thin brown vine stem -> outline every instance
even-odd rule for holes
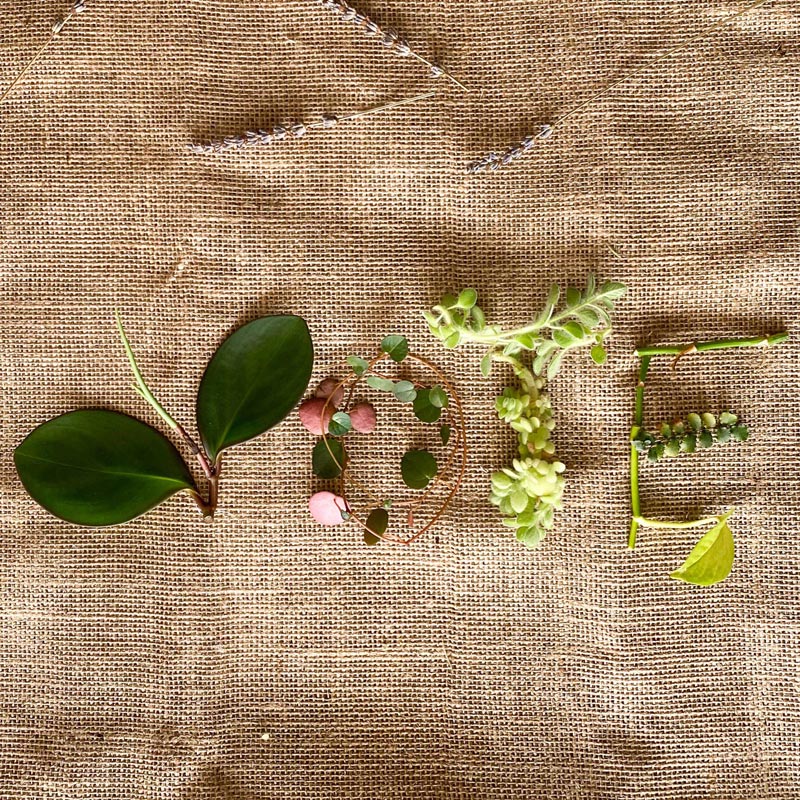
[[[445,478],[459,451],[462,453],[461,466],[452,487],[433,518],[417,532],[412,528],[413,536],[404,538],[383,534],[375,534],[352,509],[347,499],[346,486],[351,486],[367,495],[377,507],[382,507],[382,500],[367,487],[352,477],[347,466],[339,463],[329,444],[329,435],[321,424],[323,441],[332,460],[341,470],[339,481],[339,491],[345,502],[349,516],[364,530],[372,533],[382,540],[398,544],[410,544],[430,529],[442,516],[460,487],[465,473],[467,460],[466,428],[463,407],[454,386],[437,366],[425,358],[409,353],[406,357],[428,368],[444,386],[456,406],[458,414],[456,419],[448,409],[448,417],[454,424],[456,431],[453,444],[444,469],[439,471],[422,497],[410,502],[396,503],[393,507],[406,508],[412,511],[420,506],[438,485],[448,487]],[[348,409],[358,385],[368,374],[373,373],[376,365],[389,358],[388,354],[382,353],[370,361],[360,375],[350,370],[349,375],[337,383],[326,399],[319,418],[322,423],[337,391],[348,386],[348,395],[343,408]]]
[[[450,392],[458,411],[460,426],[460,434],[463,438],[462,453],[462,463],[454,486],[437,513],[429,523],[414,536],[405,543],[409,545],[434,525],[442,517],[461,485],[465,474],[468,456],[468,451],[466,439],[466,427],[464,411],[458,395],[447,379],[442,376],[441,378],[445,386]],[[429,361],[420,358],[421,363],[427,364],[437,372],[440,372]]]
[[[551,127],[556,128],[561,126],[570,118],[588,106],[603,98],[617,87],[692,44],[728,24],[735,19],[771,1],[772,0],[755,0],[744,8],[719,20],[688,39],[657,57],[647,62],[621,78],[613,82],[601,91],[578,105],[555,121]]]
[[[75,11],[72,11],[58,23],[58,28],[53,30],[49,38],[43,43],[13,80],[0,97],[0,104],[2,104],[25,77],[48,47],[57,39],[65,27],[72,19],[75,15]]]

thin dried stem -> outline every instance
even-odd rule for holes
[[[339,490],[349,512],[349,517],[365,531],[372,533],[384,541],[406,545],[410,544],[429,530],[444,514],[461,485],[466,468],[467,458],[466,427],[464,411],[456,390],[439,368],[425,358],[409,353],[404,360],[417,362],[433,372],[452,400],[456,410],[455,415],[448,409],[447,418],[452,424],[453,432],[449,454],[443,467],[437,473],[423,494],[409,501],[394,503],[393,508],[408,508],[411,535],[405,538],[388,534],[374,534],[348,501],[347,492],[348,487],[357,490],[368,497],[374,508],[382,507],[384,500],[353,476],[349,470],[346,457],[344,465],[339,463],[329,444],[329,435],[323,431],[323,440],[330,456],[340,469]],[[321,412],[321,419],[324,419],[334,396],[340,388],[348,391],[347,400],[342,408],[347,409],[359,384],[370,374],[378,374],[373,370],[379,363],[390,358],[388,354],[382,353],[370,361],[366,369],[359,375],[352,371],[337,384],[328,396]],[[428,501],[434,491],[443,485],[448,488],[447,495],[439,504],[431,519],[421,529],[415,530],[412,522],[414,510]],[[447,479],[460,453],[460,457],[454,480],[449,484]]]
[[[53,25],[50,37],[43,43],[0,96],[0,105],[4,102],[18,85],[25,77],[38,60],[46,50],[59,36],[67,25],[76,15],[85,11],[85,0],[76,0],[71,11],[65,17],[58,21]]]
[[[430,77],[436,78],[444,77],[464,92],[469,92],[468,88],[440,66],[432,62],[411,48],[407,40],[396,32],[386,28],[382,28],[374,21],[344,0],[313,0],[319,5],[335,13],[342,22],[349,23],[366,36],[373,38],[390,51],[402,57],[412,57],[430,69]]]
[[[191,151],[200,154],[214,154],[256,146],[267,145],[291,137],[300,139],[312,131],[334,128],[339,122],[351,122],[365,117],[382,113],[436,96],[436,91],[431,91],[411,97],[386,103],[339,117],[332,115],[325,115],[321,120],[309,123],[296,123],[289,125],[279,125],[269,130],[248,131],[244,134],[206,143],[188,145]]]
[[[604,89],[582,102],[550,124],[543,125],[538,135],[525,137],[521,142],[510,147],[501,154],[492,152],[472,163],[468,168],[468,172],[474,174],[489,170],[493,171],[509,164],[529,151],[536,140],[548,138],[569,119],[604,97],[621,85],[719,29],[724,27],[737,18],[766,4],[772,0],[755,0],[742,9],[717,21],[684,41],[645,63],[624,76],[608,85]]]

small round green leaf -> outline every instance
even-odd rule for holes
[[[332,417],[329,426],[329,433],[333,436],[344,436],[352,430],[352,421],[350,415],[345,412],[338,411]]]
[[[430,389],[420,389],[417,393],[413,403],[413,408],[415,416],[422,422],[431,423],[438,421],[441,415],[441,408],[434,405],[432,402]]]
[[[178,491],[194,488],[194,482],[185,463],[173,445],[159,432],[130,416],[106,410],[79,410],[62,415],[39,426],[18,446],[14,454],[15,464],[22,483],[34,500],[55,516],[72,523],[84,526],[107,526],[120,524],[140,516]]]
[[[394,361],[399,363],[407,357],[409,350],[408,342],[405,337],[398,335],[391,335],[384,338],[381,344],[381,350],[389,355]]]
[[[405,403],[410,403],[414,401],[417,395],[417,392],[414,386],[410,381],[403,380],[397,382],[393,387],[394,394],[399,401]]]
[[[347,454],[341,442],[336,438],[321,439],[315,444],[312,454],[312,469],[315,475],[323,479],[332,479],[338,477],[347,463]]]
[[[401,462],[401,472],[404,483],[411,489],[424,489],[437,474],[438,468],[436,460],[432,454],[425,450],[410,450],[403,455]]]
[[[376,390],[390,393],[394,393],[395,385],[393,381],[376,375],[369,375],[366,379],[367,385]]]
[[[199,388],[197,400],[197,422],[205,448],[213,461],[224,449],[258,436],[278,424],[295,406],[308,386],[313,364],[313,346],[306,322],[298,316],[268,316],[256,320],[237,330],[224,341],[209,362]]]

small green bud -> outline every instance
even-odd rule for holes
[[[697,440],[695,435],[690,433],[685,435],[681,441],[681,449],[684,451],[682,452],[691,453],[695,452],[696,448]]]
[[[460,308],[467,309],[473,308],[477,301],[477,292],[473,289],[469,288],[462,291],[458,296],[457,303]]]
[[[672,424],[672,430],[674,435],[679,436],[683,436],[685,433],[685,424],[681,421],[677,421]]]
[[[743,425],[737,425],[732,428],[731,433],[734,439],[741,442],[745,441],[749,435],[749,431],[747,427]]]
[[[476,305],[471,309],[471,326],[474,331],[479,332],[485,328],[486,323],[483,311]]]
[[[709,448],[713,445],[714,439],[712,433],[708,431],[702,431],[697,438],[698,443],[700,447],[705,449]]]
[[[671,426],[667,423],[662,423],[660,427],[660,431],[661,435],[664,439],[668,439],[672,436],[672,431]]]
[[[598,344],[591,348],[590,355],[593,362],[598,365],[601,365],[605,363],[607,359],[607,354],[605,349],[602,345]]]
[[[716,418],[713,414],[709,413],[704,413],[702,416],[702,423],[705,428],[712,430],[717,426],[717,422]]]
[[[456,306],[458,302],[458,298],[451,294],[447,293],[442,297],[441,305],[445,308],[450,309]]]
[[[694,431],[699,432],[702,427],[702,423],[701,419],[699,415],[695,413],[690,413],[687,417],[687,423]]]

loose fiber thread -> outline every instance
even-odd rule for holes
[[[332,115],[324,115],[321,120],[308,123],[297,122],[285,125],[277,125],[270,130],[260,129],[256,131],[248,131],[244,134],[204,143],[189,144],[189,150],[199,154],[214,154],[240,150],[248,147],[266,145],[289,138],[301,138],[313,131],[333,128],[341,122],[353,121],[367,116],[376,114],[421,101],[435,96],[436,92],[432,91],[412,97],[394,101],[339,117]]]
[[[368,16],[360,12],[345,0],[312,0],[317,4],[335,13],[342,22],[350,23],[367,37],[373,38],[389,50],[402,57],[412,57],[428,67],[432,78],[444,77],[464,91],[468,91],[467,87],[440,66],[430,61],[411,48],[407,39],[396,32],[387,28],[383,28]]]
[[[28,62],[12,81],[0,97],[0,105],[6,100],[18,84],[22,81],[29,71],[49,46],[61,33],[67,24],[78,14],[83,13],[86,9],[85,0],[75,0],[72,9],[66,16],[59,20],[53,25],[49,39],[45,41]]]
[[[584,101],[551,124],[544,124],[538,134],[525,137],[521,142],[510,147],[500,154],[492,152],[472,163],[467,169],[468,173],[475,174],[488,170],[493,171],[511,164],[531,149],[536,140],[543,140],[548,138],[571,117],[602,98],[623,83],[640,74],[651,67],[675,54],[739,17],[765,4],[771,0],[756,0],[737,12],[719,20],[683,42],[651,60],[609,85],[603,90]]]

